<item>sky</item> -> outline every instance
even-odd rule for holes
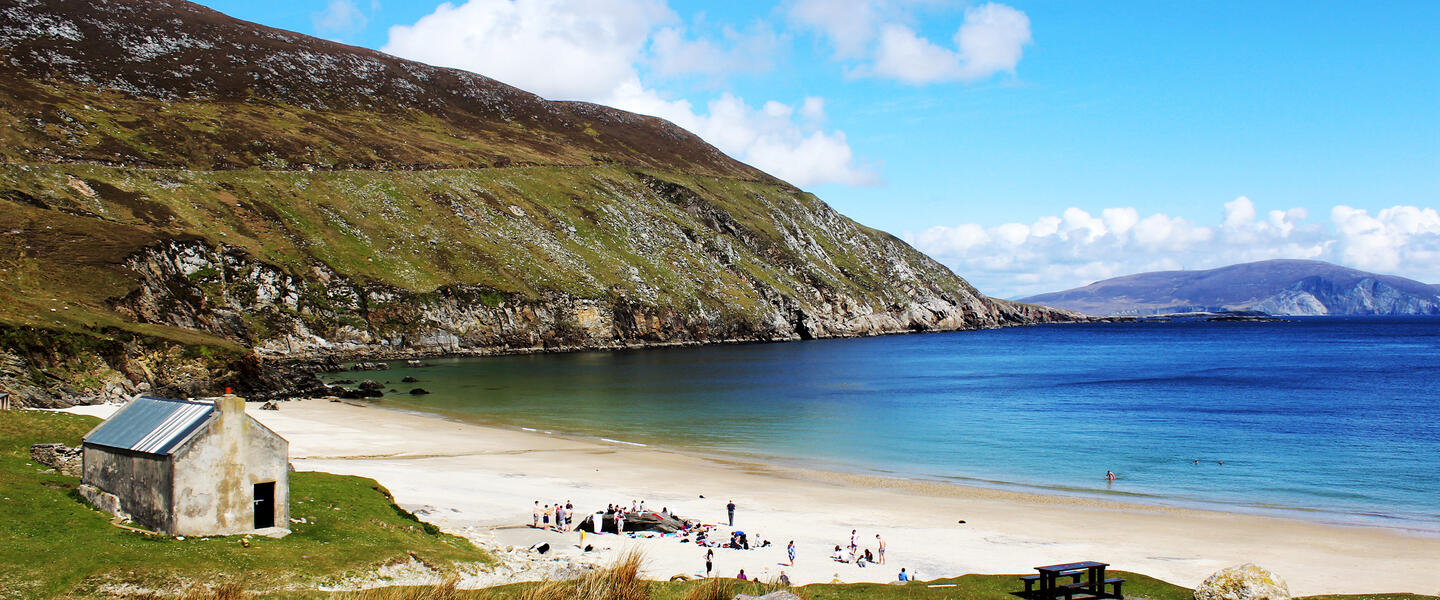
[[[713,3],[679,0],[204,0],[200,3],[236,17],[434,64],[472,70],[551,99],[586,100],[670,119],[735,157],[811,191],[844,214],[866,225],[895,233],[992,295],[1011,298],[1080,286],[1109,277],[1154,270],[1200,269],[1269,258],[1311,258],[1440,284],[1440,2],[1231,2],[970,2],[951,0],[790,0]]]

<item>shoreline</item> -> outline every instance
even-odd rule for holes
[[[1305,520],[1141,504],[788,467],[494,426],[478,425],[432,414],[313,399],[280,403],[277,412],[246,405],[251,415],[289,440],[295,468],[371,477],[389,489],[400,506],[495,553],[505,564],[490,571],[462,574],[463,587],[482,587],[570,574],[577,568],[605,564],[632,547],[645,553],[644,578],[659,580],[703,574],[703,548],[671,538],[638,539],[613,535],[585,535],[596,552],[581,552],[578,532],[562,533],[529,528],[532,503],[575,502],[578,523],[586,514],[609,503],[645,499],[650,508],[665,507],[684,517],[717,524],[726,536],[724,503],[735,500],[737,527],[773,546],[754,550],[716,550],[716,575],[731,577],[739,570],[769,580],[784,570],[797,585],[820,582],[888,582],[902,566],[922,580],[974,573],[1017,574],[1032,572],[1035,565],[1094,560],[1191,588],[1220,568],[1253,561],[1283,577],[1295,595],[1366,593],[1437,593],[1428,573],[1440,551],[1440,539],[1373,527],[1328,525]],[[832,547],[847,545],[851,529],[858,530],[859,546],[874,548],[877,532],[889,545],[887,564],[862,568],[829,560]],[[354,580],[354,586],[434,583],[436,574],[420,569],[383,580]],[[794,539],[799,554],[794,568],[785,563],[785,543]],[[542,556],[523,550],[537,543],[549,543],[554,550]],[[103,416],[115,406],[70,411]]]
[[[774,578],[783,569],[795,583],[892,581],[901,566],[924,580],[973,573],[1027,573],[1040,564],[1095,560],[1192,588],[1219,568],[1254,561],[1286,578],[1296,596],[1329,593],[1436,593],[1427,575],[1434,556],[1440,556],[1440,539],[1372,527],[1327,525],[1303,520],[1032,493],[805,469],[693,455],[675,451],[473,424],[436,415],[318,400],[282,402],[278,411],[251,411],[260,421],[291,441],[292,461],[300,468],[373,477],[387,487],[401,505],[444,528],[496,549],[550,542],[558,559],[605,563],[617,552],[635,546],[646,553],[645,577],[657,580],[703,572],[702,548],[670,538],[636,539],[611,535],[586,536],[599,552],[581,553],[577,535],[529,529],[531,503],[574,501],[580,514],[637,498],[705,523],[723,523],[726,500],[738,503],[737,526],[774,544],[759,550],[717,550],[717,575],[733,576],[739,567],[752,576]],[[887,564],[861,568],[828,560],[831,547],[848,543],[850,529],[859,530],[859,546],[875,548],[874,535],[883,534],[890,548]],[[783,566],[785,542],[794,539],[800,554],[795,567]]]
[[[810,459],[719,450],[709,455],[704,448],[689,448],[665,440],[638,442],[606,437],[601,433],[583,431],[547,430],[502,420],[478,418],[471,415],[420,409],[400,402],[366,399],[349,401],[371,408],[487,428],[511,430],[569,439],[580,442],[617,444],[673,453],[735,466],[765,467],[794,478],[838,476],[870,482],[869,487],[888,487],[884,482],[897,481],[915,485],[932,485],[937,491],[953,487],[1031,497],[1076,499],[1081,503],[1111,503],[1116,509],[1139,508],[1189,510],[1292,520],[1328,526],[1395,531],[1402,534],[1440,540],[1440,519],[1426,519],[1375,512],[1365,513],[1255,501],[1227,502],[1138,492],[1088,489],[1058,485],[1052,486],[970,477],[880,470],[876,468]]]

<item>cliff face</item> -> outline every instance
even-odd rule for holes
[[[1179,311],[1254,310],[1277,315],[1309,316],[1328,315],[1440,315],[1440,294],[1431,286],[1405,278],[1364,272],[1319,261],[1297,260],[1271,260],[1206,270],[1145,273],[1107,280],[1076,289],[1035,296],[1024,299],[1095,315],[1128,314],[1148,314]]]
[[[33,372],[66,373],[64,383],[32,382],[49,391],[147,384],[188,393],[229,385],[256,397],[280,384],[261,359],[539,351],[841,336],[1002,326],[1077,318],[1074,313],[987,298],[950,271],[892,236],[857,224],[812,196],[732,159],[670,123],[590,104],[550,102],[477,75],[429,66],[235,20],[188,3],[168,0],[94,1],[30,0],[0,10],[0,225],[0,332],[4,340],[65,339],[66,350],[6,342]]]

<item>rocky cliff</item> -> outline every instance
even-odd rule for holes
[[[812,196],[734,160],[670,123],[590,104],[551,102],[477,75],[429,66],[235,20],[189,3],[166,0],[72,2],[49,0],[14,3],[0,11],[0,104],[0,295],[0,339],[9,347],[11,386],[29,385],[25,397],[107,393],[148,385],[185,394],[230,385],[255,397],[286,392],[285,378],[269,367],[278,359],[518,352],[808,338],[992,327],[1077,318],[1074,313],[988,298],[939,264],[888,234],[858,225]]]
[[[1129,315],[1192,311],[1249,310],[1278,315],[1440,315],[1440,293],[1432,286],[1400,277],[1371,273],[1312,260],[1271,260],[1199,271],[1179,271],[1144,273],[1106,280],[1076,289],[1028,297],[1022,301],[1042,303],[1095,315]]]

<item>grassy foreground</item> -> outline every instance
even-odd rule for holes
[[[246,586],[261,580],[268,587],[316,584],[338,580],[376,566],[417,559],[444,571],[460,563],[489,562],[489,556],[462,538],[444,534],[394,505],[387,491],[371,479],[312,472],[291,473],[291,517],[307,521],[291,524],[293,534],[283,539],[228,537],[175,539],[126,531],[110,525],[108,515],[90,508],[75,493],[80,480],[50,472],[30,462],[29,445],[54,441],[73,445],[100,420],[91,417],[30,411],[0,411],[0,598],[111,597],[129,583],[141,598],[148,589],[185,589],[201,583],[212,589],[234,579]]]

